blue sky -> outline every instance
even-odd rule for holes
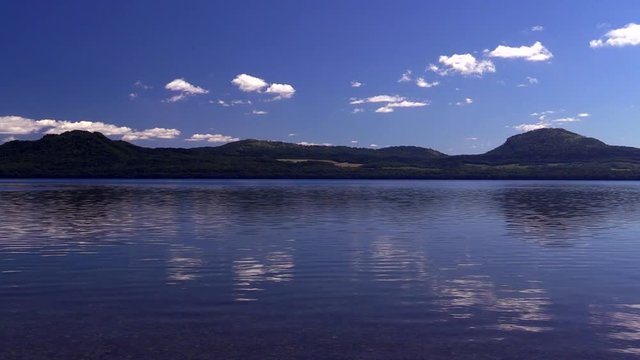
[[[0,139],[31,139],[72,129],[95,130],[145,146],[209,146],[246,138],[367,147],[371,146],[414,145],[429,147],[451,154],[484,152],[501,144],[509,136],[541,126],[561,127],[614,144],[640,146],[640,24],[640,2],[636,1],[350,1],[38,1],[0,1]]]

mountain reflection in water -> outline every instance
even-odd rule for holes
[[[272,358],[471,359],[496,358],[635,358],[640,356],[640,289],[634,286],[640,279],[640,245],[637,240],[640,203],[640,182],[321,181],[0,181],[0,342],[1,359],[89,358],[104,359],[193,359],[205,357],[256,359]]]

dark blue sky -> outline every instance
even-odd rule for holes
[[[528,129],[545,126],[562,127],[616,144],[639,146],[640,79],[640,25],[640,1],[456,1],[255,1],[0,1],[0,138],[33,139],[42,135],[77,128],[102,131],[144,146],[204,146],[244,138],[361,146],[420,145],[453,154],[483,152],[502,143],[506,137]]]

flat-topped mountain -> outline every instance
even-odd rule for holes
[[[341,146],[310,146],[275,141],[243,140],[219,146],[184,149],[176,148],[145,148],[122,141],[112,140],[101,134],[82,131],[72,131],[57,135],[46,135],[37,141],[13,141],[0,145],[0,177],[83,177],[140,178],[406,178],[441,179],[445,178],[518,179],[640,179],[640,149],[608,145],[596,139],[582,136],[563,129],[540,129],[510,137],[504,144],[484,154],[450,156],[431,149],[412,146],[397,146],[378,149],[356,148]]]

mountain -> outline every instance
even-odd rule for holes
[[[502,162],[518,162],[537,163],[583,161],[590,161],[608,159],[636,157],[640,158],[640,149],[617,146],[610,146],[599,140],[574,133],[563,129],[549,128],[544,128],[509,137],[503,145],[484,154],[484,158]]]
[[[362,163],[385,162],[419,163],[431,159],[446,157],[447,155],[431,149],[411,146],[399,146],[377,149],[357,148],[342,146],[304,145],[273,141],[265,141],[249,139],[226,144],[216,148],[215,153],[219,155],[230,156],[239,156],[274,159],[290,159],[329,160],[339,162]]]
[[[397,146],[378,149],[356,148],[341,146],[309,146],[275,141],[243,140],[216,147],[206,147],[186,149],[174,148],[145,148],[122,141],[114,141],[99,133],[72,131],[57,135],[47,135],[36,141],[13,141],[0,145],[0,178],[28,177],[140,178],[389,178],[458,179],[640,179],[640,149],[608,145],[596,139],[582,136],[563,129],[540,129],[509,137],[504,144],[484,154],[450,156],[431,149],[412,146]]]

